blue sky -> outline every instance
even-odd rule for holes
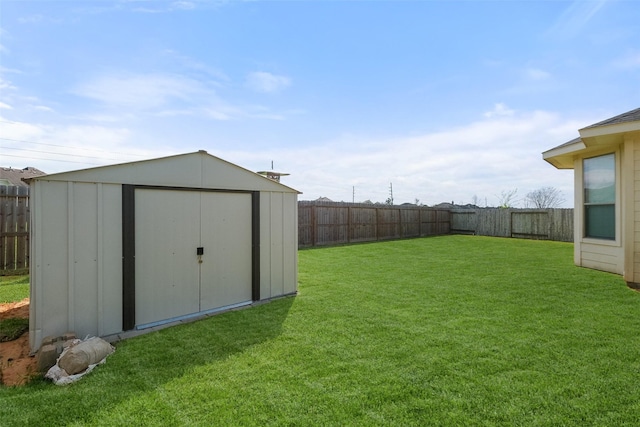
[[[550,185],[562,191],[570,207],[573,203],[572,171],[558,171],[541,159],[541,152],[574,138],[580,128],[640,106],[640,2],[615,0],[549,1],[151,1],[1,1],[0,6],[0,166],[34,166],[50,173],[203,150],[251,170],[271,169],[292,174],[282,182],[303,192],[303,201],[325,196],[335,200],[385,202],[392,184],[395,203],[419,201],[428,205],[443,202],[497,204],[502,193],[517,189],[518,200],[533,190]]]

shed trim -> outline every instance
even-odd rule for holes
[[[252,194],[252,301],[260,301],[260,260],[261,256],[260,249],[260,191],[253,191]]]
[[[252,200],[252,261],[252,281],[251,285],[252,301],[260,301],[260,191],[254,191],[204,188],[122,184],[122,249],[123,269],[122,292],[123,299],[122,304],[123,313],[122,326],[123,331],[128,331],[136,328],[136,315],[135,250],[135,189],[186,191],[218,193],[238,193],[251,194]]]
[[[123,265],[122,294],[122,317],[122,328],[124,331],[133,329],[135,326],[135,187],[134,185],[124,184],[122,186],[122,252]]]

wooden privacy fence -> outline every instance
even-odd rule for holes
[[[573,242],[574,224],[573,209],[521,209],[486,208],[482,209],[463,209],[451,211],[451,232],[455,234],[472,234],[489,236],[538,239]]]
[[[450,211],[423,207],[411,206],[397,206],[326,202],[309,202],[301,201],[298,205],[298,248],[363,242],[450,234]]]
[[[0,185],[0,274],[22,273],[29,268],[29,188],[20,186],[10,186]]]

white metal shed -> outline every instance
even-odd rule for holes
[[[33,352],[39,348],[44,337],[74,331],[81,337],[88,335],[105,336],[136,329],[142,329],[192,316],[223,310],[297,292],[297,191],[293,189],[209,154],[205,150],[176,156],[41,176],[30,180],[31,220],[31,275],[30,344]]]

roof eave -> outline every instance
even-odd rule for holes
[[[576,141],[570,144],[566,143],[562,145],[546,151],[542,153],[543,159],[558,169],[574,169],[574,155],[578,152],[586,148],[585,144],[582,140],[578,139]]]
[[[581,138],[594,138],[598,137],[615,135],[619,134],[619,135],[630,132],[640,131],[640,121],[633,121],[629,122],[619,123],[609,125],[605,125],[594,127],[589,127],[578,130]]]

